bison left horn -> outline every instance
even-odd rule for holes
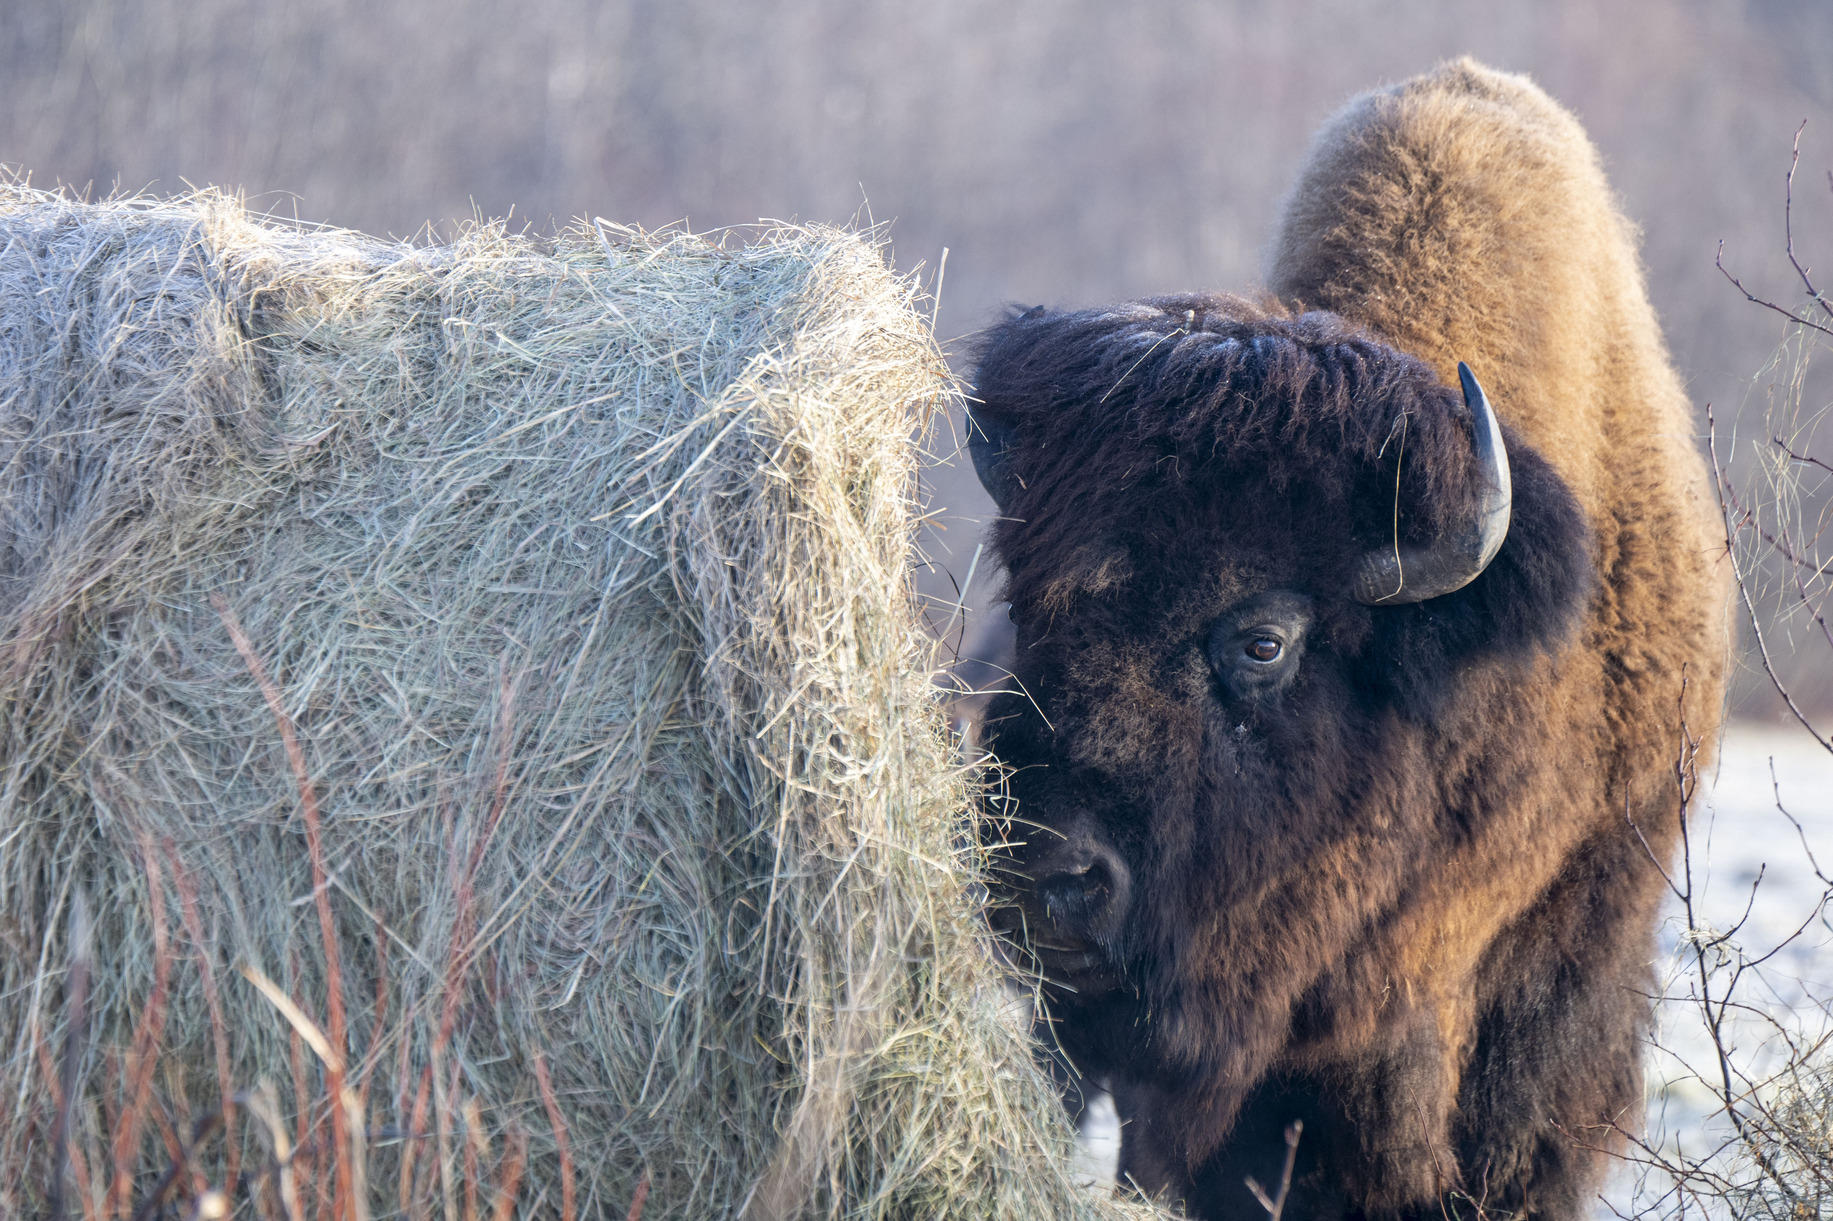
[[[1373,606],[1420,602],[1455,591],[1474,580],[1496,556],[1507,534],[1511,516],[1512,490],[1509,463],[1499,424],[1484,392],[1467,365],[1459,361],[1458,370],[1464,397],[1472,416],[1473,448],[1483,487],[1475,512],[1427,547],[1413,548],[1398,544],[1365,553],[1353,577],[1352,596],[1359,602]]]

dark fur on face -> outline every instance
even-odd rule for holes
[[[1225,542],[1284,583],[1338,603],[1331,629],[1373,665],[1358,675],[1365,688],[1424,716],[1450,666],[1479,655],[1530,652],[1564,639],[1576,623],[1591,579],[1582,517],[1555,472],[1506,428],[1516,492],[1508,545],[1482,578],[1453,595],[1372,613],[1349,609],[1348,574],[1359,555],[1372,548],[1430,541],[1470,508],[1478,496],[1467,409],[1424,365],[1323,312],[1290,316],[1276,306],[1222,295],[1156,298],[1099,311],[1018,313],[986,334],[978,358],[970,437],[977,463],[997,469],[1001,514],[993,539],[1008,568],[1012,604],[1053,615],[1130,581],[1185,593],[1184,578],[1213,584],[1221,573],[1170,575],[1165,560]]]
[[[971,429],[976,463],[1002,511],[992,538],[1007,569],[1017,640],[1014,690],[987,706],[987,745],[1010,771],[1005,925],[1023,923],[1047,978],[1061,1042],[1085,1073],[1110,1076],[1130,1122],[1125,1168],[1207,1210],[1228,1210],[1244,1164],[1266,1181],[1278,1173],[1251,1152],[1268,1134],[1236,1128],[1311,1115],[1300,1195],[1314,1209],[1390,1207],[1432,1196],[1432,1156],[1456,1160],[1453,1115],[1494,998],[1477,996],[1474,965],[1508,920],[1473,878],[1532,848],[1512,826],[1511,789],[1542,770],[1554,729],[1535,700],[1572,642],[1595,582],[1587,524],[1559,475],[1517,435],[1507,435],[1514,486],[1512,527],[1497,558],[1463,590],[1413,605],[1370,608],[1351,599],[1348,574],[1367,549],[1428,542],[1469,511],[1478,494],[1468,409],[1425,365],[1327,313],[1298,314],[1232,297],[1191,295],[1074,313],[1028,310],[991,329],[979,354]]]

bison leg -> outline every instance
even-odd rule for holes
[[[1573,1218],[1589,1215],[1612,1148],[1621,1148],[1621,1131],[1638,1127],[1643,1107],[1639,1043],[1649,1021],[1649,935],[1659,882],[1639,845],[1609,835],[1589,847],[1566,877],[1503,935],[1489,958],[1479,994],[1486,1001],[1460,1095],[1459,1146],[1467,1188],[1474,1197],[1487,1192],[1487,1209],[1537,1218]]]

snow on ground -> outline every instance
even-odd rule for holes
[[[1820,905],[1826,886],[1817,874],[1833,877],[1833,756],[1798,725],[1768,726],[1739,723],[1726,731],[1718,766],[1702,778],[1691,838],[1696,921],[1708,934],[1728,932],[1749,961],[1775,954],[1743,979],[1735,995],[1752,1009],[1732,1018],[1726,1041],[1734,1062],[1759,1080],[1783,1060],[1790,1038],[1802,1045],[1827,1032],[1833,993],[1833,928]],[[1656,1034],[1647,1056],[1650,1142],[1697,1155],[1723,1141],[1727,1126],[1709,1083],[1718,1079],[1717,1057],[1699,1008],[1689,998],[1698,994],[1699,963],[1687,939],[1683,904],[1673,898],[1667,905],[1656,966],[1666,998],[1657,1008]],[[1650,1182],[1639,1197],[1632,1173],[1624,1172],[1613,1181],[1598,1215],[1628,1214],[1649,1201]],[[1685,886],[1684,861],[1677,863],[1674,881]],[[1721,971],[1711,984],[1722,995],[1726,975]]]

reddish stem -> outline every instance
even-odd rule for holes
[[[300,797],[312,875],[313,891],[323,945],[327,976],[329,1035],[334,1055],[326,1070],[336,1171],[336,1215],[346,1218],[354,1216],[348,1137],[342,1101],[345,1059],[348,1049],[340,958],[334,916],[330,905],[328,873],[325,866],[318,801],[294,727],[274,682],[222,593],[212,593],[210,601],[263,694],[276,721]]]
[[[565,1123],[557,1103],[544,1053],[537,1050],[533,1058],[538,1087],[554,1133],[562,1176],[562,1221],[576,1221],[573,1167]]]

